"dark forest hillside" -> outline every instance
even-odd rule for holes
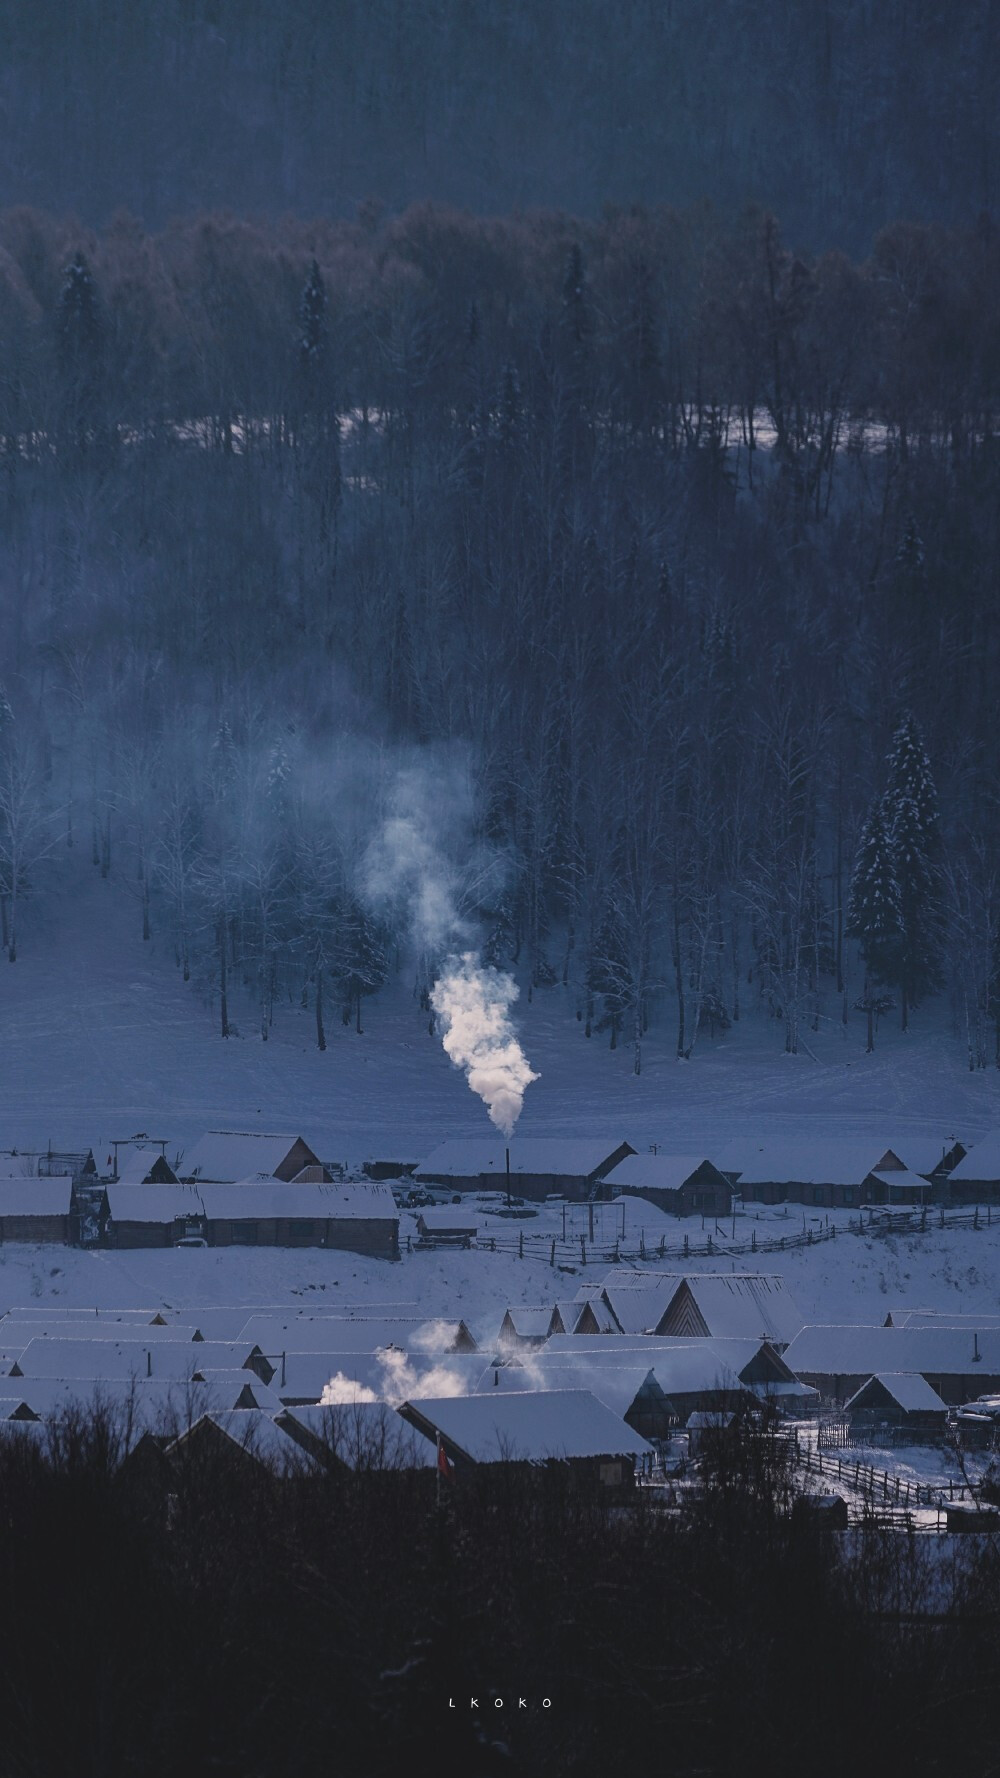
[[[878,229],[896,218],[969,222],[998,203],[996,95],[1000,87],[1000,27],[992,0],[607,0],[160,0],[4,0],[0,7],[2,138],[0,142],[0,206],[27,202],[101,223],[123,206],[151,224],[221,206],[251,213],[352,216],[367,197],[396,210],[424,198],[497,214],[515,207],[556,206],[596,216],[603,202],[687,205],[705,200],[733,215],[752,201],[777,211],[792,242],[813,252],[832,246],[867,255]]]
[[[722,228],[696,211],[609,210],[600,222],[541,214],[488,221],[420,205],[396,220],[263,224],[204,216],[151,235],[122,218],[98,235],[26,208],[0,214],[0,619],[0,897],[8,955],[15,960],[23,906],[56,849],[133,887],[144,935],[167,939],[185,976],[254,994],[263,1036],[285,991],[315,1007],[318,1042],[330,1003],[352,1019],[408,951],[413,880],[433,865],[495,964],[516,964],[531,991],[560,980],[575,988],[582,1030],[633,1043],[636,1069],[650,1019],[676,1021],[678,1053],[760,1007],[788,1050],[860,1001],[895,998],[904,1022],[928,994],[947,987],[972,1067],[993,1059],[1000,1003],[996,572],[999,503],[1000,237],[994,228],[889,227],[866,262],[790,254],[767,213]],[[387,820],[408,855],[387,865],[376,844]]]

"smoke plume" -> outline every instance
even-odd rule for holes
[[[381,829],[367,850],[360,872],[360,886],[370,906],[389,916],[404,911],[411,937],[432,972],[435,958],[445,955],[429,998],[440,1025],[443,1045],[452,1062],[463,1069],[471,1089],[481,1098],[496,1129],[509,1138],[521,1112],[525,1088],[538,1077],[523,1054],[509,1011],[519,993],[512,976],[482,964],[471,944],[473,929],[468,913],[485,893],[496,893],[503,878],[503,859],[471,838],[472,800],[467,767],[455,755],[435,758],[433,773],[415,764],[399,770],[388,794]]]
[[[431,993],[431,1003],[441,1022],[443,1046],[453,1063],[463,1069],[471,1089],[484,1101],[491,1121],[504,1136],[510,1137],[521,1111],[526,1087],[538,1078],[525,1057],[508,1012],[519,991],[511,975],[481,965],[474,952],[469,951],[447,959]]]

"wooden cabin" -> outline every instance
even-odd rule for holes
[[[729,1216],[732,1209],[733,1188],[730,1180],[708,1159],[696,1155],[634,1154],[619,1162],[605,1178],[602,1195],[614,1197],[624,1194],[645,1199],[663,1212],[681,1217],[701,1214],[712,1218]]]
[[[0,1243],[66,1243],[70,1240],[73,1185],[69,1173],[62,1175],[43,1177],[17,1177],[0,1179]]]
[[[870,1378],[845,1404],[845,1415],[854,1427],[875,1429],[885,1426],[935,1437],[944,1434],[948,1417],[947,1405],[920,1373],[881,1373]]]

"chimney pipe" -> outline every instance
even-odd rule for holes
[[[506,1191],[506,1205],[509,1210],[511,1207],[510,1172],[510,1155],[509,1146],[505,1148]]]

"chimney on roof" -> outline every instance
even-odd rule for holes
[[[974,1331],[974,1346],[973,1361],[978,1363],[981,1359],[981,1354],[978,1345],[978,1333]]]

